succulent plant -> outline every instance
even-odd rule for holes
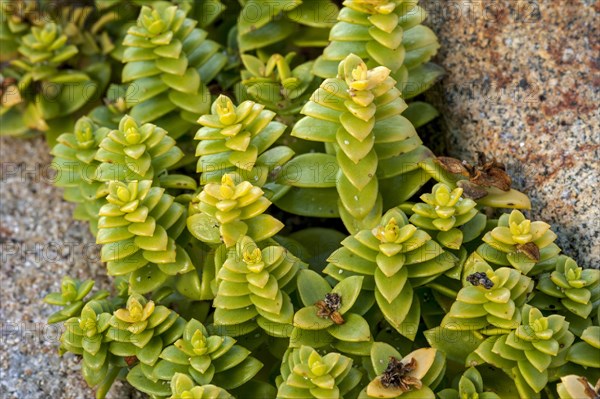
[[[54,23],[49,23],[41,27],[31,27],[30,33],[23,37],[22,44],[18,50],[28,60],[24,62],[17,62],[17,65],[32,74],[26,77],[22,83],[26,84],[31,82],[37,80],[34,75],[46,76],[56,74],[59,65],[66,60],[78,53],[75,45],[67,44],[67,37],[62,31],[61,27]],[[39,73],[42,66],[46,66],[46,74]]]
[[[464,234],[460,227],[465,225],[478,215],[475,201],[462,197],[463,189],[459,188],[452,189],[447,185],[443,183],[438,183],[433,188],[431,193],[422,194],[420,198],[423,202],[415,204],[412,208],[413,216],[412,214],[409,220],[412,224],[423,229],[433,231],[438,231],[436,238],[437,242],[451,249],[459,249],[464,241]],[[471,239],[476,238],[480,230],[474,234],[469,234]]]
[[[162,305],[157,306],[154,302],[138,294],[131,294],[127,300],[126,307],[115,310],[109,322],[110,326],[105,334],[110,343],[109,350],[114,355],[126,358],[132,365],[136,364],[130,371],[127,377],[128,381],[140,389],[140,387],[135,381],[140,378],[139,373],[143,374],[149,379],[153,379],[153,367],[157,362],[163,349],[181,337],[186,322],[176,313]],[[155,384],[149,384],[142,390],[153,395],[156,389]]]
[[[210,384],[199,386],[195,385],[193,380],[187,375],[180,373],[176,373],[171,381],[171,385],[172,395],[170,399],[178,399],[182,398],[191,399],[202,399],[206,398],[217,399],[231,399],[234,397],[223,389],[214,385]]]
[[[95,293],[87,299],[84,298],[90,293],[94,285],[94,280],[89,280],[81,281],[65,276],[62,280],[60,293],[50,293],[44,297],[44,302],[51,305],[56,305],[64,308],[52,314],[48,319],[48,323],[57,323],[63,321],[80,314],[81,311],[86,303],[92,300],[97,300],[102,299],[108,296],[108,292],[102,290]]]
[[[593,309],[598,306],[600,299],[600,271],[592,269],[583,270],[573,259],[563,255],[559,257],[556,265],[556,269],[551,273],[541,275],[537,284],[536,289],[547,296],[544,302],[550,302],[554,309],[563,308],[572,313],[580,318],[586,319],[591,315]],[[561,302],[558,304],[549,298],[556,298]]]
[[[252,324],[256,323],[268,334],[276,336],[287,336],[291,333],[285,326],[291,324],[294,314],[293,306],[288,293],[294,289],[294,278],[299,269],[306,267],[303,263],[281,246],[266,242],[264,246],[258,246],[249,236],[243,236],[238,241],[228,252],[216,275],[216,296],[213,303],[215,308],[214,320],[216,325],[230,326],[247,323]]]
[[[434,399],[436,394],[431,390],[436,387],[444,373],[446,367],[444,354],[432,348],[420,348],[402,357],[398,351],[388,344],[376,341],[371,348],[370,357],[373,376],[369,374],[371,381],[359,394],[358,399],[379,398],[413,398]]]
[[[315,62],[314,71],[316,75],[325,78],[335,78],[338,64],[350,53],[354,53],[364,59],[370,67],[381,65],[390,69],[392,76],[398,83],[398,88],[409,95],[404,98],[412,97],[429,88],[443,73],[443,68],[428,62],[437,52],[439,45],[437,38],[431,30],[421,24],[428,14],[417,5],[418,1],[405,2],[401,0],[375,1],[367,0],[353,0],[344,2],[344,6],[337,17],[338,21],[330,32],[330,44],[325,48],[321,57]]]
[[[568,329],[569,323],[565,321],[563,316],[556,315],[544,316],[539,309],[530,306],[526,304],[522,309],[520,326],[508,333],[492,336],[488,338],[480,344],[475,353],[487,363],[503,369],[506,373],[512,376],[521,397],[539,397],[539,393],[548,383],[549,369],[560,367],[567,362],[566,355],[574,340],[574,336]]]
[[[0,4],[0,25],[2,28],[2,34],[0,41],[3,50],[0,59],[1,62],[9,61],[18,57],[18,51],[19,43],[23,36],[27,33],[32,25],[39,25],[42,20],[36,0],[16,0],[9,2],[4,2]]]
[[[538,274],[554,267],[560,248],[552,242],[558,237],[550,230],[551,226],[544,222],[539,221],[531,222],[518,210],[514,210],[509,214],[503,214],[498,221],[498,226],[483,236],[484,243],[477,250],[478,254],[490,263],[503,266],[511,266],[519,270],[524,274]]]
[[[561,377],[561,383],[558,384],[557,389],[560,399],[596,399],[600,394],[600,379],[594,386],[588,382],[587,378],[574,375],[573,374]]]
[[[332,253],[328,260],[329,264],[323,271],[333,278],[340,281],[355,275],[364,276],[363,289],[367,292],[373,291],[378,306],[388,322],[401,334],[413,340],[420,315],[419,301],[415,298],[413,288],[428,282],[456,265],[458,259],[440,246],[426,233],[408,222],[406,215],[399,208],[394,208],[385,214],[377,227],[370,230],[362,230],[342,241],[343,247]]]
[[[493,392],[484,391],[484,386],[482,377],[478,370],[474,367],[470,367],[461,375],[457,388],[449,388],[438,392],[439,399],[500,399],[500,396]]]
[[[115,276],[129,276],[130,289],[135,292],[146,293],[156,289],[172,276],[183,273],[189,278],[195,277],[195,268],[186,250],[175,242],[185,228],[186,218],[186,209],[182,204],[175,202],[173,197],[165,193],[163,188],[152,187],[152,180],[134,181],[127,183],[112,180],[108,185],[107,203],[100,208],[96,243],[102,244],[101,260],[107,263],[108,273]]]
[[[107,195],[104,191],[104,184],[95,180],[96,170],[100,164],[95,158],[100,142],[105,138],[110,130],[97,126],[93,121],[86,117],[82,117],[75,124],[74,133],[64,133],[57,138],[57,144],[52,148],[51,153],[54,157],[52,164],[57,173],[54,184],[64,189],[63,198],[78,205],[74,212],[75,219],[86,220],[90,223],[90,230],[96,235],[97,229],[98,212],[103,202],[99,199]]]
[[[301,346],[300,348],[290,349],[285,353],[281,366],[281,374],[277,379],[278,384],[277,398],[331,398],[342,397],[352,390],[360,381],[362,374],[357,368],[352,367],[353,360],[336,352],[332,352],[322,356],[314,349],[308,346]]]
[[[241,53],[274,45],[289,44],[312,47],[316,46],[323,47],[327,45],[329,29],[334,25],[338,9],[334,1],[327,0],[318,2],[297,0],[276,0],[268,3],[258,0],[245,0],[239,15],[237,26],[237,42]]]
[[[117,295],[92,290],[93,282],[64,278],[60,292],[47,295],[44,302],[61,307],[49,317],[49,323],[66,322],[58,353],[80,355],[83,377],[102,399],[117,378],[155,399],[247,398],[436,398],[555,398],[555,384],[560,398],[598,398],[598,388],[587,382],[600,378],[600,271],[582,269],[554,243],[556,236],[545,223],[528,221],[519,210],[496,218],[493,208],[530,209],[528,196],[511,188],[512,180],[503,164],[478,152],[476,165],[450,157],[435,157],[415,131],[440,114],[423,101],[404,103],[433,84],[444,72],[429,60],[440,47],[434,34],[421,24],[427,15],[415,0],[351,0],[343,1],[93,0],[78,4],[64,0],[16,0],[0,4],[0,115],[3,134],[26,136],[44,131],[54,157],[55,183],[76,206],[75,217],[89,222]]]
[[[206,38],[208,33],[195,27],[197,22],[186,17],[184,8],[165,2],[155,2],[152,7],[143,6],[137,21],[137,25],[129,28],[123,44],[126,48],[122,59],[126,64],[123,69],[122,78],[123,83],[130,83],[125,99],[131,115],[141,123],[153,122],[170,132],[171,136],[176,138],[186,133],[199,117],[210,109],[211,97],[206,85],[213,79],[226,63],[226,57],[217,43]]]
[[[89,386],[93,387],[101,384],[110,386],[121,369],[116,363],[113,355],[109,353],[110,343],[104,339],[104,335],[110,326],[113,308],[107,300],[92,300],[85,305],[81,311],[81,315],[68,319],[65,323],[65,330],[61,337],[61,351],[68,351],[83,356],[82,373]]]
[[[203,115],[198,121],[203,127],[198,130],[194,139],[200,140],[195,151],[198,157],[197,171],[202,173],[201,181],[204,183],[217,181],[221,179],[224,173],[236,172],[242,179],[250,181],[259,186],[265,185],[272,168],[283,163],[292,156],[293,152],[285,147],[270,148],[279,138],[287,127],[283,124],[273,120],[276,114],[269,110],[264,110],[265,106],[250,100],[245,101],[236,107],[227,96],[221,95],[212,103],[211,114]]]
[[[308,345],[317,348],[330,345],[343,354],[369,356],[372,339],[369,324],[362,316],[351,311],[354,304],[361,290],[363,277],[359,276],[350,277],[340,282],[332,288],[328,282],[317,273],[311,270],[300,270],[298,276],[298,292],[304,307],[297,310],[293,318],[294,329],[290,338],[290,347],[297,347]]]
[[[284,225],[272,216],[263,213],[272,203],[263,196],[264,192],[258,187],[245,180],[236,184],[231,174],[224,174],[221,180],[221,184],[209,183],[205,185],[192,206],[193,210],[197,212],[189,217],[187,223],[189,231],[197,238],[205,243],[214,244],[224,243],[228,247],[232,247],[246,234],[256,241],[261,241],[274,236]]]
[[[517,270],[505,267],[494,270],[479,256],[475,253],[469,257],[464,266],[464,286],[459,292],[450,310],[441,323],[442,327],[452,330],[478,330],[491,328],[508,329],[515,329],[520,321],[520,309],[526,301],[528,294],[532,291],[534,283],[531,279],[523,275]]]
[[[411,123],[400,114],[406,107],[387,68],[380,66],[369,70],[366,65],[358,56],[351,54],[339,65],[339,78],[329,79],[324,82],[301,111],[306,116],[295,124],[291,135],[307,140],[325,142],[335,153],[335,162],[339,167],[334,183],[339,195],[339,212],[350,233],[361,229],[374,227],[381,215],[383,204],[380,194],[379,179],[391,179],[419,168],[418,162],[429,156],[429,152],[421,143]],[[412,195],[426,180],[407,185],[399,192],[395,190],[391,199],[392,205],[396,205]]]
[[[17,80],[18,84],[12,86],[3,96],[2,103],[3,135],[21,135],[33,132],[49,132],[53,139],[66,130],[71,130],[74,117],[93,99],[95,94],[106,82],[108,76],[103,76],[104,81],[98,80],[97,69],[99,65],[79,69],[69,67],[66,63],[78,54],[77,46],[69,43],[68,38],[60,26],[52,21],[42,26],[31,26],[29,32],[20,39],[18,50],[20,56],[12,60],[7,77]]]
[[[312,74],[312,62],[306,62],[292,68],[292,61],[297,54],[289,52],[285,57],[279,54],[273,54],[268,58],[260,51],[258,57],[248,54],[243,54],[241,58],[245,68],[241,73],[241,87],[243,91],[240,97],[247,97],[252,100],[265,105],[267,109],[275,112],[281,117],[297,115],[299,111],[319,85],[319,79]]]
[[[475,200],[480,206],[496,208],[530,209],[532,204],[526,195],[516,190],[511,188],[512,181],[506,170],[505,165],[495,159],[488,160],[484,152],[477,152],[477,164],[473,165],[466,161],[444,156],[437,157],[431,162],[424,166],[430,175],[438,179],[443,176],[443,180],[447,180],[463,190],[463,196]]]
[[[182,337],[162,350],[156,363],[150,367],[141,366],[148,379],[139,377],[132,381],[135,387],[142,391],[146,385],[160,385],[159,381],[170,382],[172,387],[176,377],[191,383],[186,385],[195,384],[203,387],[210,384],[218,386],[222,393],[224,389],[233,389],[242,385],[255,376],[262,366],[261,362],[250,356],[250,351],[239,345],[235,344],[235,340],[229,336],[210,335],[204,326],[198,320],[192,319],[185,324]]]
[[[183,153],[164,129],[149,123],[141,125],[131,116],[126,116],[121,119],[118,129],[112,131],[100,142],[98,151],[96,153],[96,159],[102,163],[96,170],[95,178],[100,181],[122,180],[127,181],[149,179],[159,175],[177,163],[183,157]]]

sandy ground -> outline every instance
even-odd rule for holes
[[[101,288],[109,287],[104,268],[99,262],[98,249],[85,223],[74,221],[71,216],[74,207],[61,198],[61,190],[52,186],[53,172],[47,167],[51,161],[46,144],[42,138],[27,140],[0,138],[1,169],[0,174],[0,250],[1,254],[0,281],[1,290],[0,327],[0,399],[74,399],[93,398],[94,394],[87,386],[80,373],[80,367],[77,356],[67,355],[62,359],[57,355],[58,342],[61,332],[61,327],[46,325],[46,319],[53,311],[53,307],[42,303],[42,298],[50,292],[59,291],[61,278],[66,274],[79,278],[93,278]],[[120,399],[134,397],[128,387],[119,383],[114,386],[111,397]]]

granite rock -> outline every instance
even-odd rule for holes
[[[441,110],[449,153],[462,159],[474,160],[478,150],[504,161],[514,181],[514,187],[528,194],[532,201],[531,217],[551,223],[558,236],[557,244],[584,267],[600,267],[600,210],[598,206],[600,183],[600,57],[600,26],[598,22],[600,3],[592,0],[554,1],[550,0],[528,1],[505,0],[492,2],[480,1],[422,0],[421,5],[430,13],[427,22],[438,35],[442,46],[436,59],[447,71],[445,78],[427,96]]]

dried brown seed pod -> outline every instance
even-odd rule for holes
[[[510,190],[512,183],[510,176],[506,173],[506,169],[505,165],[493,158],[489,161],[483,152],[477,152],[477,165],[472,165],[465,161],[461,161],[455,158],[449,157],[439,157],[435,160],[447,171],[454,174],[459,174],[468,178],[470,183],[478,186],[489,187],[493,186],[505,191]],[[463,187],[467,192],[466,195],[470,198],[474,199],[481,198],[485,195],[482,189],[478,190],[471,186],[469,191]]]

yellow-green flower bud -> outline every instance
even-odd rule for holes
[[[77,142],[79,149],[86,150],[92,148],[95,144],[93,122],[89,118],[83,117],[78,120],[75,125],[74,132]]]
[[[202,332],[203,331],[197,330],[196,331],[191,340],[191,341],[193,348],[195,354],[199,355],[203,355],[207,352],[208,348],[207,349],[206,342],[207,344],[206,338]]]
[[[125,309],[119,309],[114,313],[117,318],[127,323],[136,323],[146,321],[152,314],[155,308],[154,301],[146,301],[141,295],[131,295],[128,300]]]
[[[231,125],[235,123],[238,119],[235,107],[233,103],[229,97],[221,95],[215,100],[217,114],[219,118],[219,122],[225,125]],[[225,135],[232,135],[231,133]]]

